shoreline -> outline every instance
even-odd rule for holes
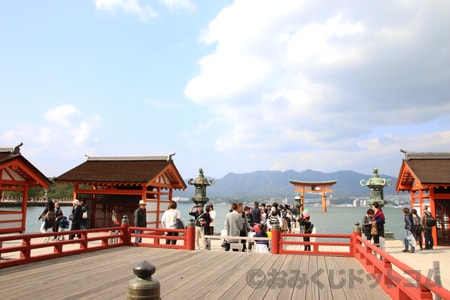
[[[20,207],[22,206],[22,202],[19,201],[3,200],[0,203],[0,207]],[[45,207],[47,201],[31,201],[27,202],[27,204],[28,207],[32,206],[33,207]],[[58,202],[60,205],[61,206],[72,206],[72,201],[58,201]]]

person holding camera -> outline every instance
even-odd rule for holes
[[[189,212],[189,215],[193,216],[195,219],[194,223],[195,225],[195,232],[196,244],[199,250],[200,249],[206,249],[205,232],[205,228],[204,228],[207,223],[206,220],[206,214],[203,209],[203,204],[199,203],[199,204],[192,206]]]

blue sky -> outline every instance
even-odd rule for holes
[[[4,1],[0,3],[0,95],[1,103],[0,147],[11,147],[23,142],[21,153],[47,176],[58,176],[83,162],[86,155],[158,155],[176,153],[174,160],[182,176],[187,179],[198,175],[198,168],[203,167],[207,177],[221,178],[230,172],[243,173],[259,170],[315,170],[327,172],[349,169],[370,175],[374,166],[382,173],[397,177],[403,155],[400,148],[415,152],[448,152],[450,143],[450,5],[447,1],[377,1],[373,3],[348,1],[188,0],[101,0],[43,1]]]

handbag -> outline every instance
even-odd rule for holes
[[[412,245],[414,248],[416,244],[416,241],[413,234],[410,232],[409,234],[408,232],[407,239],[410,245]]]
[[[227,231],[226,229],[222,229],[221,232],[220,237],[221,235],[222,241],[221,246],[222,248],[226,248],[229,243],[228,242],[225,238],[227,235]]]
[[[178,218],[176,219],[175,228],[178,229],[185,229],[186,227],[185,225],[180,218]]]
[[[375,224],[372,224],[371,231],[371,235],[378,235],[378,230],[376,222]]]
[[[87,219],[88,217],[87,211],[85,211],[84,213],[83,211],[82,217],[83,219]]]

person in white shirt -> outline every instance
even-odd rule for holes
[[[169,203],[168,209],[164,213],[161,219],[162,226],[163,228],[172,229],[176,229],[176,227],[177,219],[181,219],[181,217],[180,212],[175,208],[177,208],[177,204],[174,200]],[[166,239],[166,244],[170,244],[175,245],[177,241],[176,239]],[[178,232],[174,232],[168,231],[166,236],[178,236]]]

